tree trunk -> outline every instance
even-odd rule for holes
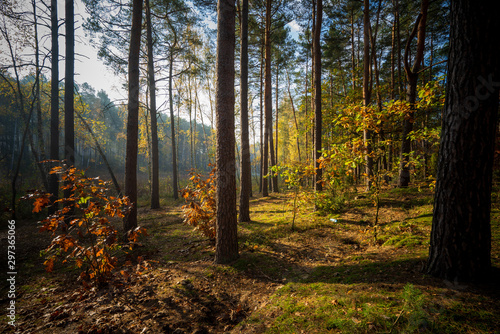
[[[142,0],[133,0],[132,21],[131,33],[130,37],[128,77],[128,100],[127,139],[126,150],[125,173],[125,195],[128,196],[133,206],[131,210],[124,220],[124,232],[128,232],[137,227],[137,164],[138,142],[139,95],[139,61],[142,19]]]
[[[321,156],[322,142],[322,106],[321,95],[322,91],[321,86],[321,47],[320,43],[323,9],[322,0],[316,0],[316,17],[315,22],[313,50],[314,64],[314,92],[315,96],[314,99],[315,121],[315,143],[314,143],[316,175],[315,180],[315,191],[322,191],[322,171],[320,167],[319,160]]]
[[[405,69],[408,81],[407,92],[406,98],[410,105],[410,112],[408,116],[404,118],[403,125],[402,140],[401,149],[399,178],[398,187],[407,187],[410,181],[409,158],[411,150],[411,140],[408,136],[413,129],[415,106],[417,91],[418,72],[419,72],[424,54],[426,22],[429,0],[422,0],[421,7],[421,12],[418,17],[413,31],[408,40],[405,50]],[[408,57],[410,49],[411,42],[417,31],[418,28],[417,52],[416,50],[415,60],[412,68],[410,68]]]
[[[58,32],[57,0],[51,0],[51,86],[50,137],[50,159],[55,161],[59,159],[59,67],[59,55]],[[49,187],[48,191],[52,194],[51,199],[51,203],[54,203],[58,198],[58,179],[57,174],[49,174],[48,179]],[[49,215],[57,211],[57,204],[52,204],[49,208]]]
[[[217,170],[216,175],[217,211],[216,244],[215,263],[221,264],[230,262],[238,258],[237,222],[236,201],[235,143],[234,106],[235,101],[234,90],[234,80],[235,74],[234,61],[235,39],[235,0],[219,0],[217,5],[218,15],[217,42],[216,71],[217,76],[216,99],[217,155],[216,162]]]
[[[240,187],[239,222],[250,222],[249,204],[251,185],[251,164],[250,157],[249,134],[248,103],[248,0],[242,0],[241,31],[240,70],[240,82],[241,88],[240,97],[241,109],[240,113],[241,131],[241,162]]]
[[[65,112],[65,156],[66,163],[70,166],[74,166],[75,162],[74,128],[74,0],[66,0],[65,10],[66,14],[66,19],[65,23],[66,29],[66,49],[65,72],[65,92],[64,96]],[[67,190],[64,195],[69,198],[69,193]]]
[[[364,0],[364,55],[363,53],[364,61],[363,90],[363,105],[367,109],[371,101],[371,89],[370,70],[371,66],[370,47],[370,19],[369,0]],[[372,147],[371,143],[372,139],[372,131],[366,128],[363,131],[363,136],[366,153],[365,152],[366,170],[366,178],[367,176],[366,185],[368,191],[371,186],[371,178],[373,174],[373,158],[371,155],[372,151]]]
[[[263,196],[268,196],[268,177],[266,177],[269,172],[268,168],[269,150],[270,138],[272,141],[272,105],[271,60],[271,44],[270,37],[271,15],[271,0],[266,0],[265,45],[265,66],[264,75],[265,79],[264,96],[264,115],[265,117],[264,134],[263,177]],[[272,153],[272,146],[271,151]]]
[[[159,193],[159,157],[157,123],[156,98],[156,88],[153,49],[152,27],[151,18],[150,0],[146,0],[146,15],[147,37],[148,67],[148,78],[150,97],[151,136],[151,148],[152,166],[151,189],[151,209],[156,209],[160,208]]]
[[[490,218],[493,160],[498,117],[500,78],[500,49],[498,41],[499,22],[495,10],[496,1],[471,2],[464,0],[451,1],[451,24],[447,87],[440,147],[429,257],[426,269],[427,274],[454,281],[463,281],[487,279],[491,268],[491,235]]]

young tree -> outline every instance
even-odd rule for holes
[[[133,206],[129,213],[124,219],[124,231],[127,232],[137,227],[137,164],[138,142],[138,126],[139,104],[139,61],[142,21],[142,0],[133,0],[132,19],[132,25],[130,37],[128,69],[128,100],[127,136],[125,170],[125,195],[128,196]]]
[[[364,0],[363,23],[364,46],[363,59],[364,64],[363,85],[363,106],[367,109],[371,101],[371,68],[370,45],[371,34],[370,33],[370,0]],[[370,177],[373,175],[373,157],[371,156],[372,150],[371,142],[372,140],[372,131],[366,128],[363,131],[363,135],[366,152],[365,158],[366,162],[367,190],[369,190],[371,185]]]
[[[466,281],[486,278],[491,266],[490,254],[491,248],[490,212],[491,206],[492,173],[499,104],[500,72],[500,45],[497,37],[500,26],[496,12],[491,9],[497,4],[494,0],[477,2],[462,0],[451,1],[451,24],[447,87],[442,129],[429,256],[426,270],[428,274],[450,280]]]
[[[240,192],[239,219],[240,222],[246,222],[250,221],[249,206],[249,201],[251,189],[251,164],[250,157],[249,134],[248,107],[248,0],[242,0],[241,23],[241,40],[240,63],[240,84],[241,88],[240,97],[241,109],[240,113],[241,125],[241,155]]]
[[[218,19],[216,69],[217,80],[216,87],[216,124],[217,130],[216,159],[217,173],[216,171],[217,214],[215,262],[219,264],[231,262],[238,257],[236,198],[235,143],[234,106],[235,101],[234,90],[234,78],[235,74],[234,63],[235,37],[235,0],[219,0],[217,6]]]

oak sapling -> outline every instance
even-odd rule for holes
[[[81,271],[79,278],[86,286],[88,282],[97,286],[103,286],[113,278],[119,264],[116,256],[118,251],[127,248],[131,249],[141,235],[147,235],[145,228],[138,227],[128,234],[128,244],[122,245],[118,232],[114,225],[110,222],[110,218],[117,217],[122,218],[126,215],[133,205],[127,197],[116,197],[109,195],[109,183],[102,180],[98,177],[86,177],[84,171],[65,165],[54,167],[50,173],[59,175],[61,180],[61,189],[70,191],[70,196],[56,200],[55,204],[60,203],[61,208],[41,221],[40,232],[46,231],[51,233],[53,238],[50,245],[42,252],[45,256],[44,266],[49,273],[54,270],[55,263],[59,261],[64,265],[69,266]],[[44,208],[50,205],[51,194],[39,191],[33,191],[22,199],[34,199],[33,212],[39,212]]]

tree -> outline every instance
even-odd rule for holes
[[[216,123],[217,131],[216,164],[217,170],[216,174],[217,210],[216,247],[215,262],[219,264],[231,262],[238,257],[236,197],[235,142],[234,107],[235,100],[234,91],[234,78],[235,74],[234,63],[235,37],[235,0],[219,0],[217,5],[218,21],[217,32],[216,81]]]
[[[59,160],[59,55],[58,32],[57,0],[51,0],[51,89],[50,134],[50,160]],[[48,191],[52,194],[51,201],[53,204],[58,198],[58,178],[56,174],[50,174],[48,179],[49,185]],[[54,205],[49,208],[50,213],[54,213],[57,209]]]
[[[399,177],[399,187],[407,187],[410,181],[409,160],[409,156],[411,149],[411,140],[408,136],[413,129],[415,106],[417,91],[417,85],[418,77],[424,54],[427,13],[429,5],[429,0],[422,0],[421,7],[421,11],[417,18],[414,28],[407,42],[404,57],[404,66],[408,81],[407,92],[406,94],[407,100],[410,104],[410,112],[403,122],[403,128],[401,150],[401,159]],[[414,64],[410,69],[409,63],[409,51],[411,44],[411,42],[417,32],[418,30],[418,36],[417,47]]]
[[[155,68],[154,64],[151,14],[150,0],[145,0],[146,10],[146,24],[148,64],[148,82],[150,99],[151,137],[152,174],[151,183],[151,209],[157,209],[160,207],[159,194],[159,159],[157,119],[156,96]]]
[[[364,40],[363,59],[364,64],[363,81],[363,104],[366,113],[371,101],[371,68],[370,45],[371,34],[370,33],[370,0],[364,0],[363,29]],[[373,166],[372,147],[371,143],[372,139],[372,131],[365,127],[363,131],[363,138],[366,151],[365,159],[366,161],[367,190],[369,190],[371,185],[370,177],[373,175]]]
[[[427,274],[455,281],[476,280],[486,278],[491,266],[490,258],[491,246],[490,213],[491,205],[492,171],[499,105],[500,71],[500,48],[497,35],[500,27],[496,12],[492,10],[497,2],[493,1],[472,2],[464,0],[451,1],[451,24],[447,87],[442,129],[429,257],[426,268]]]
[[[241,40],[240,63],[240,84],[241,88],[240,97],[241,109],[240,113],[241,125],[241,155],[240,192],[239,219],[240,222],[246,222],[250,221],[249,206],[249,201],[251,189],[251,164],[250,157],[248,113],[248,0],[242,0],[241,23]]]
[[[139,104],[139,59],[141,38],[142,12],[142,0],[133,0],[132,19],[132,25],[130,37],[128,68],[128,107],[127,130],[126,158],[125,165],[125,195],[128,196],[133,206],[129,213],[124,219],[124,231],[127,232],[137,227],[137,164],[138,142],[138,126]]]
[[[64,136],[65,145],[64,146],[64,157],[68,166],[75,166],[75,142],[74,119],[74,91],[75,87],[74,78],[75,46],[74,21],[74,0],[66,0],[65,4],[66,22],[65,20],[66,34],[66,47],[65,70],[65,82],[64,105],[65,109],[64,126],[65,131]],[[65,198],[70,197],[70,191],[68,188],[65,192]]]
[[[313,33],[313,43],[314,71],[315,69],[314,78],[314,89],[315,131],[315,141],[314,145],[315,155],[315,165],[316,169],[315,186],[315,191],[322,191],[322,172],[319,160],[322,154],[322,104],[321,97],[322,93],[321,78],[321,45],[320,45],[322,21],[323,7],[322,0],[316,0],[316,7],[315,11],[316,15],[315,20],[315,25]]]

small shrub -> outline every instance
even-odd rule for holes
[[[108,219],[112,217],[124,217],[132,207],[128,197],[115,197],[108,195],[109,183],[102,180],[98,177],[92,178],[86,177],[84,171],[80,171],[73,167],[53,167],[51,174],[60,174],[62,190],[71,190],[71,196],[55,201],[63,207],[41,221],[40,232],[47,231],[52,233],[53,238],[50,245],[43,253],[46,257],[44,264],[47,271],[53,271],[55,263],[60,260],[65,265],[82,270],[79,279],[100,286],[106,284],[113,276],[118,263],[115,253],[122,248],[117,230]],[[39,191],[33,191],[23,199],[34,199],[33,212],[39,212],[45,207],[50,206],[50,194]],[[145,230],[139,227],[128,234],[129,248],[135,243],[140,234],[146,234]]]
[[[210,164],[213,168],[207,179],[203,178],[201,174],[193,171],[190,174],[190,179],[188,184],[181,192],[182,197],[184,198],[187,204],[182,207],[184,219],[184,223],[193,226],[195,230],[200,231],[204,236],[209,238],[215,244],[216,230],[216,168]]]

